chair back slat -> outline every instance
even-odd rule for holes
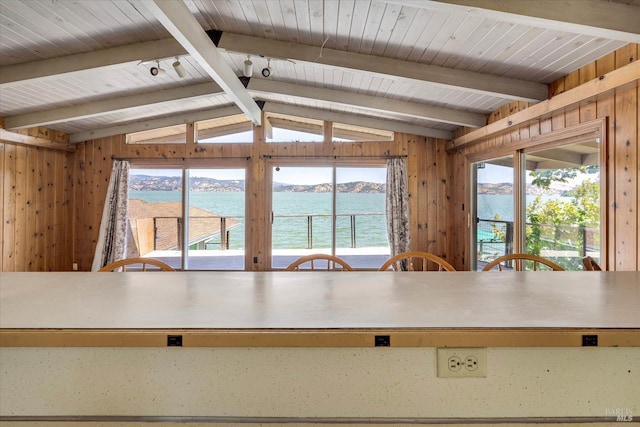
[[[432,263],[436,265],[439,271],[456,271],[452,265],[443,258],[432,253],[420,251],[410,251],[406,252],[400,253],[387,260],[379,269],[379,271],[430,271],[429,267],[429,263]]]
[[[533,262],[533,271],[538,271],[541,265],[545,265],[554,271],[563,271],[565,269],[550,260],[542,257],[530,254],[507,254],[497,258],[485,265],[482,271],[490,271],[497,267],[498,271],[503,271],[503,264],[509,261],[515,261],[513,263],[515,271],[525,271],[528,262]]]
[[[335,256],[326,254],[312,254],[301,257],[286,267],[285,271],[302,271],[307,270],[312,271],[321,269],[316,267],[316,261],[326,261],[326,271],[353,271],[353,268],[343,260]],[[301,267],[308,263],[310,268],[306,269]]]
[[[138,257],[136,258],[128,258],[116,261],[105,266],[98,270],[100,272],[110,272],[114,271],[125,272],[127,271],[127,266],[136,265],[141,265],[141,271],[153,271],[147,269],[147,265],[152,265],[158,268],[158,271],[175,271],[175,269],[163,262],[159,260],[152,258],[146,258]]]

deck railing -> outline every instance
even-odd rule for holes
[[[599,252],[599,230],[595,228],[549,224],[542,224],[526,223],[527,244],[531,253],[541,251],[537,254],[553,258],[552,253],[559,257],[566,257],[581,258],[589,253]],[[477,251],[479,260],[489,260],[513,252],[514,223],[511,221],[479,219],[477,223]]]
[[[221,250],[226,250],[230,248],[231,238],[231,230],[235,227],[244,223],[244,216],[233,216],[212,215],[208,216],[190,216],[189,220],[202,219],[212,220],[219,219],[219,226],[217,230],[212,230],[209,239],[196,243],[201,245],[203,249],[212,249],[211,246],[214,246]],[[330,214],[286,214],[272,216],[272,224],[277,219],[289,220],[289,224],[295,224],[294,219],[302,219],[306,225],[306,249],[314,249],[314,227],[318,228],[314,223],[314,219],[329,219],[333,216]],[[175,231],[169,234],[178,240],[171,245],[177,249],[182,249],[183,235],[183,226],[181,217],[158,216],[153,218],[153,234],[154,250],[158,249],[157,244],[159,237],[159,230],[161,221],[168,221],[173,225],[163,227],[175,227]],[[351,248],[358,248],[358,233],[364,233],[369,230],[359,230],[357,226],[358,222],[356,218],[360,217],[385,216],[385,213],[339,213],[336,217],[349,219],[349,239]],[[233,226],[229,227],[229,220],[236,222]],[[218,236],[218,241],[213,241],[213,236]],[[324,224],[319,227],[325,227]]]
[[[301,218],[306,219],[306,240],[307,242],[306,249],[313,249],[314,245],[313,241],[314,235],[314,218],[319,219],[332,219],[332,214],[287,214],[285,215],[274,215],[272,221],[272,225],[277,218],[288,219]],[[357,248],[358,237],[356,217],[386,216],[384,213],[343,213],[335,215],[338,218],[349,218],[349,228],[350,248]]]

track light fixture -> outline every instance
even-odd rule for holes
[[[153,76],[157,76],[160,74],[165,72],[165,70],[160,67],[159,61],[156,61],[156,66],[152,66],[150,69],[150,74]]]
[[[248,77],[246,78],[252,77],[253,69],[253,64],[251,60],[250,59],[250,55],[247,55],[247,59],[244,62],[244,68],[243,73],[244,77]]]
[[[172,65],[175,71],[179,78],[184,78],[186,75],[186,71],[180,62],[177,56],[175,61]]]
[[[263,68],[261,72],[262,76],[266,78],[270,76],[272,72],[272,70],[270,67],[270,59],[271,58],[267,59],[267,67]]]

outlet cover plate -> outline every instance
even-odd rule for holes
[[[437,376],[440,378],[485,378],[487,375],[487,365],[486,348],[437,348]]]

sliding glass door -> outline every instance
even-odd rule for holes
[[[273,185],[272,196],[272,266],[275,270],[284,268],[295,259],[306,254],[323,253],[339,256],[355,268],[373,269],[379,267],[390,256],[386,233],[385,196],[386,166],[341,167],[291,166],[280,165],[272,168]]]
[[[300,256],[315,253],[332,254],[333,237],[332,233],[333,225],[333,167],[314,167],[276,166],[271,169],[273,174],[272,201],[272,267],[276,269],[284,268]]]
[[[186,227],[189,238],[185,257],[188,270],[244,270],[245,264],[244,256],[245,240],[245,169],[188,169],[188,211]]]
[[[542,148],[525,148],[517,151],[512,155],[486,159],[472,163],[473,188],[471,221],[472,269],[480,270],[489,261],[507,253],[528,253],[549,259],[567,270],[582,270],[582,257],[588,255],[599,261],[601,242],[601,206],[600,143],[596,140],[587,140],[576,143],[551,143]]]
[[[506,156],[473,164],[473,172],[475,177],[474,208],[472,227],[473,265],[477,270],[481,270],[487,262],[508,253],[513,253],[514,247],[514,208],[515,204],[514,191],[514,175],[513,156]]]
[[[571,144],[539,150],[524,151],[523,156],[527,169],[526,180],[526,227],[525,252],[550,259],[567,270],[582,270],[582,257],[588,255],[600,262],[600,183],[599,146],[594,140],[575,144]]]
[[[135,251],[139,256],[157,258],[177,269],[192,270],[243,270],[245,239],[244,224],[245,212],[245,169],[146,169],[132,168],[130,172],[129,197],[129,224]]]
[[[386,167],[336,167],[335,232],[335,255],[345,260],[354,268],[378,268],[389,258],[390,252],[387,235],[385,191],[386,177]]]

